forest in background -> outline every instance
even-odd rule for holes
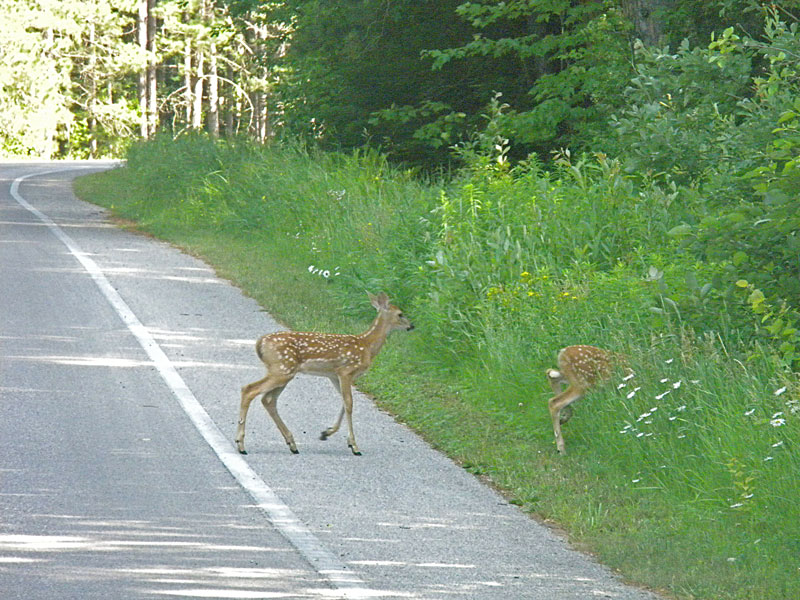
[[[481,0],[362,0],[349,2],[309,0],[7,0],[0,7],[3,30],[0,34],[0,154],[45,157],[122,156],[131,140],[151,137],[160,130],[177,137],[188,130],[205,130],[211,137],[247,135],[261,144],[277,137],[304,137],[327,148],[379,147],[392,158],[428,168],[452,161],[451,147],[469,140],[485,127],[485,109],[498,92],[509,107],[498,124],[498,133],[510,141],[511,157],[521,159],[533,151],[546,160],[557,149],[585,150],[605,146],[609,120],[628,110],[647,89],[630,91],[630,83],[655,56],[678,53],[683,46],[703,47],[730,26],[736,36],[764,44],[763,14],[771,10],[792,21],[798,12],[798,1],[766,2],[755,0]],[[742,72],[741,88],[726,90],[722,110],[753,94]],[[764,64],[752,64],[750,70],[764,69]]]

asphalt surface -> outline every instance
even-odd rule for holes
[[[73,177],[109,165],[56,163],[0,163],[0,599],[183,598],[272,598],[571,599],[608,598],[654,600],[653,594],[622,584],[610,571],[577,551],[375,407],[366,396],[355,394],[354,425],[363,457],[352,456],[341,431],[326,442],[318,434],[335,420],[341,403],[328,379],[299,376],[280,397],[280,414],[294,434],[301,454],[293,456],[259,402],[253,402],[247,422],[247,457],[240,457],[233,447],[241,386],[264,376],[252,346],[259,335],[281,329],[259,306],[203,263],[167,245],[114,227],[100,208],[75,200],[70,188]]]

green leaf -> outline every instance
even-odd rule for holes
[[[778,318],[765,328],[772,334],[776,335],[780,332],[784,325],[783,319]]]
[[[670,229],[667,233],[667,235],[675,238],[684,237],[688,235],[692,232],[692,226],[688,224],[682,224]]]
[[[748,298],[749,302],[754,305],[764,302],[765,297],[762,291],[758,289],[754,289]]]
[[[748,255],[742,251],[738,251],[733,254],[732,259],[733,264],[738,267],[745,263],[748,259]],[[740,287],[747,287],[748,283],[744,280],[739,280],[736,284]],[[743,281],[743,285],[739,284]]]

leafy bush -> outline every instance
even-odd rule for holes
[[[736,100],[744,95],[750,82],[751,63],[748,56],[740,55],[727,61],[723,69],[709,62],[710,51],[702,48],[691,48],[685,40],[674,54],[665,49],[637,46],[636,73],[624,93],[629,105],[611,118],[612,136],[608,151],[623,158],[627,173],[667,175],[680,183],[688,183],[698,178],[708,170],[716,170],[731,159],[733,138],[740,138],[734,133],[740,122]],[[597,140],[606,145],[606,140]]]

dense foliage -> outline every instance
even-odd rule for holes
[[[702,98],[703,105],[685,119],[704,120],[713,107],[728,118],[733,99],[753,98],[753,89],[740,86],[768,67],[762,60],[740,61],[738,69],[715,70],[696,53],[731,25],[733,36],[756,45],[773,43],[762,24],[768,12],[792,23],[798,11],[798,0],[765,3],[754,0],[592,0],[586,3],[567,0],[425,0],[334,2],[323,0],[70,0],[59,1],[9,0],[0,6],[4,26],[0,38],[0,149],[4,155],[73,156],[120,155],[133,136],[150,137],[159,129],[179,135],[187,129],[205,129],[213,136],[247,133],[261,143],[277,136],[303,136],[334,149],[377,145],[397,160],[429,168],[452,160],[451,146],[465,141],[485,126],[484,112],[498,92],[508,106],[497,126],[511,143],[511,159],[522,159],[531,151],[546,159],[556,149],[595,150],[608,142],[608,122],[614,115],[622,119],[646,94],[654,102],[681,78],[668,75],[663,60],[654,73],[655,56],[697,57],[693,72],[686,64],[683,77],[709,77],[707,86],[698,78],[674,97],[676,102]],[[647,78],[667,76],[654,87]]]

